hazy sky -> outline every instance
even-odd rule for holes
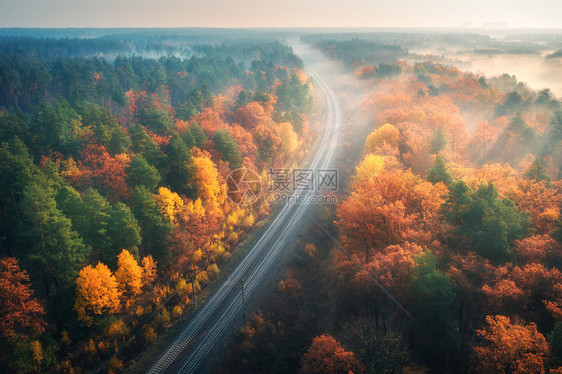
[[[509,27],[562,28],[562,0],[413,0],[407,1],[391,0],[160,0],[0,0],[0,27],[20,26],[25,27],[197,27],[338,27],[449,27],[469,23],[473,26],[480,26],[484,23],[507,23]]]

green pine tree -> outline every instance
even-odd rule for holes
[[[242,164],[242,158],[238,146],[232,138],[228,131],[223,129],[218,131],[213,138],[213,142],[216,150],[221,153],[223,160],[228,162],[231,169],[239,168]]]
[[[442,182],[448,186],[452,183],[453,179],[448,171],[445,163],[443,158],[439,154],[436,159],[432,168],[430,169],[428,177],[428,181],[435,183]]]

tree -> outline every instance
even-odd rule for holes
[[[537,181],[544,181],[548,182],[550,181],[550,177],[544,165],[541,161],[540,159],[536,158],[533,162],[528,170],[527,170],[526,174],[527,178]]]
[[[229,133],[232,137],[240,151],[241,155],[244,159],[244,163],[247,167],[251,167],[255,161],[257,154],[257,148],[252,133],[245,129],[241,126],[237,124],[234,124],[229,127]]]
[[[111,139],[107,145],[107,148],[110,153],[114,155],[119,154],[128,154],[132,145],[131,139],[125,129],[121,127],[117,127],[112,130]]]
[[[205,133],[199,124],[195,122],[194,122],[190,124],[189,131],[190,131],[195,143],[194,145],[198,147],[200,147],[207,141],[207,137]]]
[[[516,266],[511,273],[510,277],[514,282],[517,288],[520,289],[525,297],[525,301],[521,308],[527,312],[532,320],[546,322],[548,317],[544,315],[545,310],[556,320],[562,319],[562,272],[555,267],[549,269],[541,264],[534,263],[523,266]]]
[[[75,229],[84,222],[80,222],[80,218],[85,214],[85,210],[84,203],[80,194],[72,187],[68,185],[62,185],[58,190],[55,197],[57,206],[66,217],[70,218]],[[82,236],[81,232],[78,233]]]
[[[135,156],[126,169],[127,176],[126,181],[129,186],[133,188],[137,186],[143,186],[152,191],[156,190],[161,179],[161,177],[157,169],[148,163],[144,157],[140,154]]]
[[[129,156],[125,154],[118,154],[112,157],[103,146],[99,146],[94,144],[90,144],[81,151],[84,166],[89,170],[93,178],[94,186],[102,192],[112,201],[118,201],[130,197],[130,191],[125,180],[126,174],[125,169],[131,161]]]
[[[113,206],[113,208],[110,213],[108,231],[108,233],[111,239],[111,253],[109,254],[110,258],[114,258],[120,249],[125,249],[133,253],[138,255],[137,248],[141,243],[141,229],[135,217],[128,206],[120,202]]]
[[[17,221],[12,218],[17,214],[17,203],[20,199],[24,188],[38,175],[39,171],[30,155],[26,146],[19,138],[15,137],[9,142],[3,142],[0,146],[0,205],[2,214],[0,216],[0,227],[2,234],[5,238],[2,242],[2,247],[9,254],[9,246],[13,246],[16,237],[15,237]]]
[[[44,309],[37,298],[33,296],[34,292],[29,281],[29,277],[26,271],[20,269],[17,259],[10,257],[0,258],[0,314],[2,317],[0,320],[0,336],[7,339],[16,333],[21,333],[27,331],[38,333],[43,332],[45,323],[42,318],[45,313]]]
[[[136,154],[142,154],[149,164],[154,166],[157,168],[163,168],[165,160],[163,155],[158,145],[151,136],[150,137],[142,125],[134,123],[129,126],[129,133],[131,134],[132,148]]]
[[[86,130],[82,126],[81,120],[79,116],[64,98],[59,98],[54,104],[42,103],[35,110],[33,116],[33,124],[32,131],[37,138],[36,143],[42,147],[47,147],[42,149],[43,153],[47,153],[48,150],[63,152],[67,152],[76,151],[86,134]]]
[[[19,196],[24,188],[39,172],[25,144],[19,138],[15,137],[9,142],[3,142],[0,147],[0,195],[3,203],[7,205],[9,200],[13,199],[14,195]]]
[[[285,121],[290,121],[293,125],[296,132],[302,135],[303,127],[302,115],[306,113],[311,108],[312,100],[309,89],[308,78],[304,72],[299,70],[294,69],[289,78],[282,77],[280,86],[278,85],[275,92],[278,98],[277,103],[277,107],[279,111],[284,112],[282,119]]]
[[[384,334],[378,333],[374,323],[366,319],[355,319],[349,323],[345,323],[343,331],[342,342],[352,350],[365,368],[365,373],[372,374],[378,373],[385,374],[402,374],[404,366],[409,362],[409,352],[402,338],[399,334],[391,332]]]
[[[377,74],[382,77],[387,76],[391,76],[400,74],[402,70],[400,66],[396,64],[388,64],[383,62],[379,64],[376,70]]]
[[[518,113],[511,121],[509,124],[508,129],[510,131],[522,142],[530,143],[535,137],[535,132],[533,128],[529,126],[521,116],[521,113]]]
[[[547,106],[551,105],[553,101],[557,100],[556,99],[549,88],[545,88],[539,92],[536,99],[535,100],[535,104],[537,104]]]
[[[0,141],[8,141],[14,138],[24,139],[28,143],[28,139],[29,135],[31,135],[29,130],[30,128],[28,121],[24,118],[23,113],[12,113],[5,110],[0,116]]]
[[[136,218],[141,229],[142,238],[141,249],[141,254],[149,254],[153,255],[155,259],[164,264],[168,264],[170,260],[168,242],[170,234],[173,226],[166,220],[160,212],[152,193],[142,186],[135,188],[132,194],[131,201],[132,210]]]
[[[429,172],[427,180],[433,183],[443,182],[444,184],[448,186],[452,183],[453,179],[448,171],[445,163],[443,157],[438,155],[433,166]]]
[[[78,319],[89,326],[93,323],[94,317],[107,313],[114,313],[118,311],[120,306],[119,302],[120,294],[118,283],[116,279],[107,266],[100,262],[94,267],[89,265],[81,270],[76,281],[76,298],[74,308],[78,314]]]
[[[238,108],[234,115],[234,120],[248,130],[252,130],[259,126],[264,126],[269,128],[273,123],[271,115],[261,102],[254,101],[247,104],[246,106]]]
[[[373,177],[383,170],[385,166],[384,158],[382,156],[371,154],[367,154],[361,162],[355,169],[355,181],[359,181],[364,179]]]
[[[405,242],[403,243],[389,246],[374,253],[370,262],[360,266],[352,259],[343,257],[338,258],[337,266],[343,273],[349,277],[346,283],[350,285],[355,293],[354,299],[357,304],[361,300],[366,300],[367,303],[376,305],[378,316],[383,315],[388,310],[384,307],[388,305],[388,295],[380,288],[382,287],[390,292],[397,298],[401,299],[407,297],[407,289],[411,283],[416,263],[415,259],[424,252],[424,248],[414,243]],[[377,327],[384,329],[385,325]]]
[[[372,65],[365,65],[360,69],[355,72],[356,76],[360,79],[367,79],[376,77],[377,73]]]
[[[548,135],[549,142],[548,143],[548,150],[554,150],[560,145],[560,141],[562,141],[562,110],[558,109],[554,114],[551,119]]]
[[[343,242],[351,252],[361,251],[364,255],[365,263],[369,263],[371,252],[406,240],[425,241],[431,241],[431,235],[438,233],[440,210],[446,188],[441,184],[434,185],[417,177],[410,172],[383,170],[373,177],[356,182],[353,186],[353,191],[346,201],[340,203],[337,210],[338,224]]]
[[[205,205],[212,209],[215,209],[222,205],[226,197],[224,182],[222,185],[219,179],[219,173],[216,166],[210,158],[202,155],[201,157],[195,157],[193,161],[196,168],[195,178],[197,186],[197,193]]]
[[[376,153],[378,148],[381,148],[386,145],[392,148],[397,148],[401,141],[402,136],[400,132],[396,127],[392,125],[387,123],[375,130],[367,136],[365,143],[365,153]]]
[[[216,132],[222,129],[227,127],[227,125],[224,121],[221,115],[222,113],[212,108],[205,108],[205,110],[196,115],[194,119],[196,122],[208,137],[212,138]]]
[[[226,370],[218,371],[222,373],[262,373],[269,368],[275,368],[283,372],[283,368],[291,365],[279,358],[279,347],[275,345],[279,340],[279,334],[277,325],[265,317],[261,311],[256,311],[235,336],[236,344],[232,344],[232,348],[225,356],[225,364]],[[290,366],[294,369],[298,364],[298,357],[292,359],[297,362]]]
[[[514,242],[514,251],[516,254],[518,262],[521,265],[529,263],[539,263],[555,265],[561,263],[562,259],[562,245],[556,241],[549,235],[534,235]]]
[[[279,136],[281,140],[281,147],[283,151],[287,154],[291,154],[297,149],[298,145],[298,134],[294,131],[293,126],[290,122],[284,122],[277,126],[278,130],[277,131]]]
[[[118,256],[117,267],[115,274],[115,278],[117,281],[119,289],[122,295],[129,296],[134,296],[140,293],[142,284],[143,269],[138,264],[138,263],[132,254],[124,248]]]
[[[34,273],[42,277],[48,294],[53,295],[59,287],[69,286],[75,277],[77,272],[84,262],[87,249],[79,235],[72,228],[71,221],[57,208],[53,190],[46,181],[36,180],[24,188],[22,200],[19,205],[22,216],[20,228],[20,237],[23,242],[21,248],[25,248],[22,254],[30,265]]]
[[[458,333],[457,337],[458,339],[457,344],[462,348],[472,337],[471,333],[474,327],[474,321],[481,317],[482,311],[490,307],[489,300],[482,295],[485,293],[483,289],[487,284],[491,284],[497,277],[497,272],[503,270],[503,268],[496,268],[489,261],[471,251],[466,254],[460,253],[455,253],[447,263],[447,268],[446,275],[449,276],[452,288],[456,295],[455,302],[455,318],[457,322]],[[494,299],[493,304],[498,304]]]
[[[184,202],[182,198],[176,193],[165,187],[160,187],[156,196],[155,194],[155,199],[159,210],[162,215],[163,216],[168,219],[171,224],[176,224],[179,216],[184,208]]]
[[[156,280],[157,276],[157,264],[153,257],[149,255],[150,256],[143,257],[141,262],[142,266],[142,285],[150,285]]]
[[[88,102],[80,102],[75,105],[77,113],[81,116],[82,122],[85,126],[92,126],[97,143],[101,145],[107,146],[111,140],[114,129],[118,128],[119,124],[116,118],[111,113],[109,108]]]
[[[526,236],[530,225],[528,214],[519,212],[513,202],[507,199],[500,199],[497,190],[493,184],[482,185],[475,191],[470,191],[463,181],[453,184],[444,208],[445,214],[451,223],[459,226],[458,233],[468,238],[470,243],[470,248],[479,254],[495,262],[503,262],[509,259],[513,253],[511,246],[513,241]]]
[[[496,108],[496,113],[498,116],[505,115],[519,109],[523,103],[523,100],[520,94],[515,91],[511,91],[506,97],[504,103]]]
[[[151,95],[147,95],[137,107],[136,118],[139,123],[157,134],[165,134],[172,126],[172,119],[170,114],[167,110],[158,107],[158,103],[155,103]]]
[[[32,353],[32,359],[34,366],[35,370],[38,371],[40,370],[42,361],[43,361],[43,349],[41,343],[37,340],[33,340],[30,345],[30,346]]]
[[[236,102],[236,106],[237,108],[245,106],[249,103],[251,98],[245,90],[241,90],[238,95]]]
[[[112,208],[110,203],[100,194],[95,190],[90,188],[82,197],[82,205],[80,210],[72,212],[73,224],[76,229],[84,240],[86,244],[91,247],[93,255],[99,260],[104,260],[111,259],[114,255],[110,250],[112,242],[108,229],[109,229]]]
[[[217,131],[213,138],[213,142],[216,150],[221,153],[222,157],[224,161],[228,162],[231,169],[235,169],[240,167],[242,162],[242,157],[237,145],[232,138],[230,134],[227,130],[224,129]]]
[[[557,219],[554,223],[554,229],[551,234],[552,238],[553,238],[560,243],[562,243],[562,219]]]
[[[532,179],[520,178],[515,181],[507,184],[507,191],[504,192],[505,196],[511,200],[516,204],[520,211],[525,211],[529,213],[533,227],[538,234],[546,234],[551,232],[555,226],[555,222],[560,216],[560,211],[562,207],[562,195],[546,181],[539,181]]]
[[[39,340],[31,339],[21,336],[16,335],[11,340],[9,344],[4,347],[7,354],[9,354],[9,359],[2,368],[7,372],[24,373],[40,372],[46,368],[41,364],[50,358],[51,364],[54,358],[53,355],[52,348],[48,351],[44,352],[41,342]]]
[[[167,156],[166,165],[164,172],[164,180],[174,191],[192,198],[196,197],[194,182],[195,169],[193,165],[192,155],[182,139],[176,134],[174,134],[165,150]]]
[[[551,326],[553,322],[562,318],[562,274],[556,267],[548,268],[538,263],[530,263],[523,266],[515,266],[508,274],[505,270],[498,273],[502,276],[496,276],[495,281],[483,286],[482,290],[489,298],[490,303],[493,303],[494,310],[499,310],[503,312],[510,312],[527,319],[539,322],[541,326]]]
[[[441,151],[444,150],[447,144],[447,140],[445,136],[445,134],[442,128],[438,127],[433,133],[433,138],[432,136],[430,148],[432,153],[437,154]]]
[[[301,374],[336,374],[359,373],[363,371],[362,367],[355,357],[354,353],[345,350],[338,341],[329,335],[322,335],[315,338],[310,347],[302,359]]]
[[[562,365],[562,321],[558,321],[554,326],[553,330],[548,336],[550,344],[552,354],[557,361],[557,365]]]
[[[140,228],[135,217],[127,206],[120,202],[112,206],[106,199],[95,190],[90,189],[81,197],[72,187],[64,186],[57,193],[57,202],[64,214],[72,220],[72,225],[91,248],[96,259],[114,266],[117,254],[124,248],[136,253],[137,249],[141,242]]]
[[[437,271],[437,260],[431,251],[428,250],[417,256],[414,271],[411,289],[410,291],[414,306],[411,311],[418,323],[417,327],[426,333],[425,337],[429,337],[430,341],[436,342],[443,348],[451,348],[454,336],[454,321],[451,309],[456,296],[451,287],[450,281],[448,276]]]
[[[273,128],[265,125],[258,125],[253,131],[254,141],[257,147],[258,153],[258,157],[263,164],[267,165],[271,165],[275,161],[275,157],[278,149],[281,143],[281,140]]]
[[[481,343],[474,347],[472,357],[474,371],[478,373],[531,373],[541,374],[545,372],[545,364],[548,353],[548,346],[545,338],[537,329],[534,323],[524,326],[517,324],[512,324],[510,318],[500,315],[486,317],[487,327],[476,332],[482,339]]]
[[[195,138],[194,137],[190,127],[189,123],[185,121],[177,120],[175,125],[181,138],[189,149],[190,149],[196,146]]]

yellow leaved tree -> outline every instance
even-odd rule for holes
[[[165,187],[160,187],[158,190],[158,194],[155,195],[155,199],[158,207],[162,215],[166,218],[174,225],[177,221],[176,219],[178,214],[182,211],[184,206],[184,202],[180,196],[176,193]]]
[[[208,156],[202,153],[201,156],[192,158],[195,166],[196,166],[196,181],[198,196],[202,199],[204,206],[211,208],[218,208],[225,202],[226,194],[224,184],[219,181],[219,173],[216,166]]]
[[[363,160],[356,168],[355,182],[358,181],[375,176],[384,169],[385,164],[384,157],[377,155],[371,154],[367,154]]]
[[[282,122],[277,127],[277,131],[279,136],[281,140],[281,146],[284,151],[288,154],[292,153],[297,149],[298,145],[298,135],[294,130],[292,124],[289,122]]]
[[[137,261],[131,253],[124,249],[119,255],[117,263],[118,267],[115,273],[115,277],[117,281],[119,289],[124,295],[133,296],[139,294],[142,286],[143,269],[139,265]]]
[[[397,148],[400,143],[402,139],[401,133],[396,127],[392,125],[387,123],[375,130],[370,134],[368,136],[365,143],[365,153],[376,153],[378,149],[386,147]]]
[[[157,276],[156,262],[152,256],[146,256],[141,260],[142,266],[142,284],[147,285],[153,283]]]
[[[117,281],[115,277],[107,266],[99,262],[96,267],[89,265],[81,270],[76,281],[76,298],[74,307],[78,315],[78,319],[88,325],[92,324],[94,316],[106,313],[114,313],[119,310],[120,302],[119,300],[120,294]]]

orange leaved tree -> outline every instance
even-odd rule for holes
[[[548,346],[545,338],[537,329],[534,323],[525,326],[512,323],[509,317],[499,315],[486,317],[487,327],[476,332],[481,336],[483,341],[474,348],[472,358],[474,372],[481,373],[515,373],[520,374],[545,373],[544,365],[548,354]]]
[[[34,292],[29,282],[29,277],[26,271],[20,269],[17,259],[10,257],[0,258],[0,316],[0,336],[9,337],[17,332],[21,332],[28,329],[35,332],[42,332],[44,328],[44,322],[41,317],[45,314],[43,307],[33,295]]]
[[[361,366],[353,352],[346,351],[339,342],[329,335],[322,335],[315,338],[310,347],[303,357],[302,361],[301,374],[338,374],[359,373],[363,371]]]
[[[107,266],[100,262],[94,267],[89,265],[81,270],[76,281],[76,298],[74,307],[78,315],[78,319],[90,326],[93,322],[93,317],[97,315],[101,315],[105,313],[114,313],[119,310],[120,302],[119,298],[120,294],[117,281],[115,277]]]
[[[440,208],[444,200],[441,198],[448,189],[441,183],[434,185],[421,179],[410,172],[396,171],[392,172],[383,170],[371,178],[359,180],[353,185],[353,191],[348,199],[338,206],[337,214],[339,227],[343,242],[351,252],[362,251],[366,263],[370,262],[370,258],[373,251],[408,240],[418,243],[429,242],[432,234],[438,231],[439,227]]]

